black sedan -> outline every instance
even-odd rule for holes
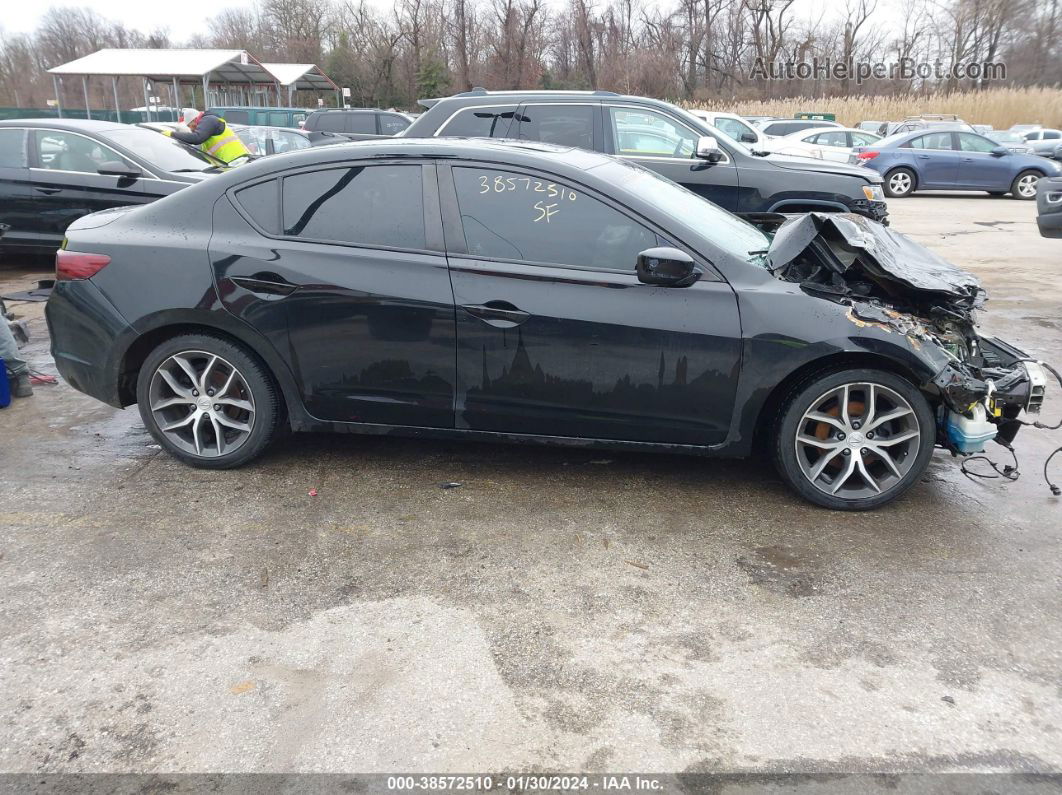
[[[11,227],[3,239],[3,249],[54,250],[59,247],[67,226],[76,219],[105,208],[152,202],[220,171],[220,162],[155,132],[131,125],[89,120],[0,120],[0,222]]]
[[[149,206],[98,213],[74,223],[57,258],[57,285],[46,308],[58,370],[72,386],[116,407],[137,403],[146,426],[166,451],[195,467],[232,468],[259,455],[280,428],[515,441],[745,457],[763,444],[787,482],[812,502],[839,509],[872,508],[895,498],[917,481],[938,443],[959,454],[978,450],[989,437],[1012,441],[1020,412],[1039,409],[1044,373],[1011,345],[977,336],[970,317],[985,295],[975,279],[887,228],[856,215],[762,216],[754,226],[647,169],[597,153],[528,142],[393,139],[310,149],[255,161]]]

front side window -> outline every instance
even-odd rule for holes
[[[565,146],[571,146],[586,149],[593,149],[593,108],[585,105],[534,105],[522,107],[520,113],[518,138]]]
[[[109,162],[119,162],[132,168],[138,168],[114,150],[92,139],[75,133],[51,130],[35,130],[38,166],[45,169],[96,174],[101,166]],[[145,130],[140,131],[167,141],[162,135]]]
[[[494,259],[529,261],[539,263],[613,270],[633,271],[639,252],[657,245],[656,235],[645,227],[584,192],[559,183],[546,176],[484,168],[453,168],[464,233],[469,254]]]
[[[445,123],[436,134],[451,137],[506,137],[516,113],[516,105],[481,108],[467,108],[460,111]]]
[[[751,127],[743,124],[737,120],[723,117],[724,118],[717,118],[714,126],[731,138],[736,141],[741,141],[741,136],[747,133],[755,134]]]
[[[20,129],[0,129],[0,168],[25,168],[27,164],[25,148],[25,131]]]
[[[664,115],[650,110],[610,107],[609,111],[616,154],[628,156],[670,157],[687,159],[692,157],[696,151],[698,136],[686,127]]]
[[[283,234],[317,240],[363,245],[415,249],[426,248],[421,169],[419,165],[375,165],[326,169],[285,177],[283,184]]]
[[[990,153],[998,146],[993,142],[980,136],[966,133],[958,133],[959,145],[960,150],[968,152]]]

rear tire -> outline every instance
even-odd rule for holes
[[[915,173],[906,167],[898,167],[887,172],[884,178],[884,193],[891,198],[903,198],[911,195],[916,188],[917,180]]]
[[[800,495],[815,504],[831,509],[853,511],[877,508],[901,496],[921,478],[932,456],[936,438],[934,415],[924,395],[907,380],[892,373],[873,369],[851,369],[814,374],[794,388],[782,406],[776,425],[773,449],[775,464],[782,478]]]
[[[237,467],[257,457],[268,445],[276,432],[282,406],[278,391],[266,367],[246,349],[225,338],[208,334],[185,334],[166,340],[148,355],[140,370],[137,383],[137,402],[144,424],[162,448],[184,463],[200,468],[225,469]]]
[[[1043,177],[1040,173],[1034,170],[1027,170],[1018,174],[1012,183],[1010,193],[1012,198],[1018,200],[1034,200],[1037,192],[1036,188],[1037,182]]]

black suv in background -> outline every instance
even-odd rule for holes
[[[311,134],[311,142],[315,133],[332,133],[342,135],[352,140],[363,140],[390,137],[402,132],[410,126],[412,119],[401,112],[367,108],[355,109],[325,109],[312,112],[304,122],[302,129]]]
[[[836,162],[755,152],[679,107],[663,101],[602,91],[586,92],[490,92],[479,88],[447,98],[420,101],[428,110],[401,134],[405,137],[480,137],[525,139],[583,148],[621,157],[651,169],[731,211],[741,213],[825,211],[855,212],[881,222],[888,217],[879,175],[870,169]]]

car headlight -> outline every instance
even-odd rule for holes
[[[864,194],[869,201],[884,201],[884,195],[881,185],[867,185],[862,188]]]

